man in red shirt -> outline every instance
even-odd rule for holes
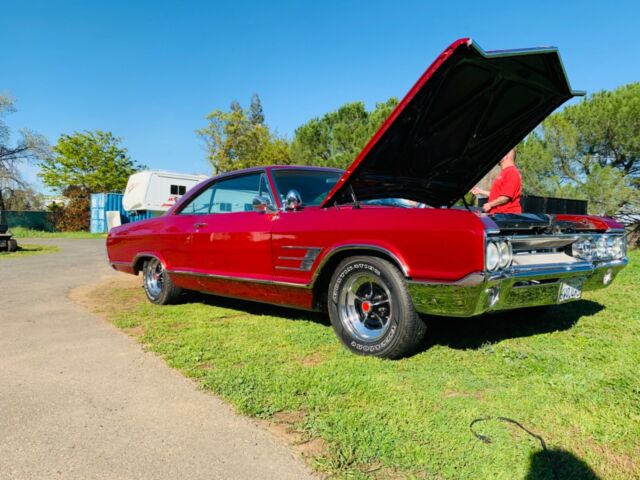
[[[489,196],[488,200],[483,206],[483,211],[490,214],[501,213],[521,213],[522,209],[520,204],[520,200],[522,185],[521,177],[519,172],[515,165],[516,152],[513,148],[501,159],[499,164],[501,169],[494,181],[489,192],[475,187],[470,191],[475,195]]]

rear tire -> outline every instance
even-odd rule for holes
[[[143,286],[148,299],[153,303],[159,305],[164,305],[174,303],[178,300],[182,292],[181,288],[174,285],[169,275],[164,268],[163,264],[157,258],[152,258],[144,263],[143,270]]]
[[[10,252],[14,252],[18,250],[18,245],[17,240],[13,239],[9,239],[7,242],[7,251]]]
[[[426,332],[426,325],[415,309],[407,289],[405,278],[399,270],[389,261],[376,257],[358,256],[345,259],[338,266],[331,279],[328,295],[328,310],[332,325],[338,337],[350,351],[358,354],[388,358],[399,358],[411,353],[421,344]]]

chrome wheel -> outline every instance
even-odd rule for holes
[[[164,284],[164,270],[160,261],[154,258],[150,260],[147,264],[144,275],[145,288],[148,294],[151,298],[156,299],[161,295]]]
[[[339,317],[342,324],[351,334],[362,341],[371,342],[376,341],[385,335],[391,323],[391,296],[389,290],[380,278],[368,273],[362,272],[348,278],[340,291],[338,302]]]

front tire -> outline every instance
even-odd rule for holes
[[[18,245],[17,240],[13,239],[9,239],[7,242],[7,251],[10,252],[16,252],[18,249]]]
[[[182,289],[174,285],[169,275],[164,268],[161,262],[157,258],[152,258],[144,263],[143,270],[143,286],[148,299],[154,304],[163,305],[174,303],[181,295]]]
[[[347,348],[355,353],[386,358],[397,358],[405,356],[415,350],[426,334],[426,326],[415,309],[407,289],[406,282],[401,272],[389,261],[376,257],[358,256],[345,259],[338,266],[331,280],[328,295],[328,310],[332,325],[337,335]]]

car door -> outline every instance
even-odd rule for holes
[[[187,215],[193,220],[188,262],[188,267],[192,272],[212,276],[229,277],[233,279],[243,279],[252,278],[263,279],[272,278],[273,268],[271,256],[271,234],[273,214],[253,211],[252,201],[258,195],[270,196],[263,172],[259,171],[224,178],[214,183],[198,195],[181,210],[180,215]]]

